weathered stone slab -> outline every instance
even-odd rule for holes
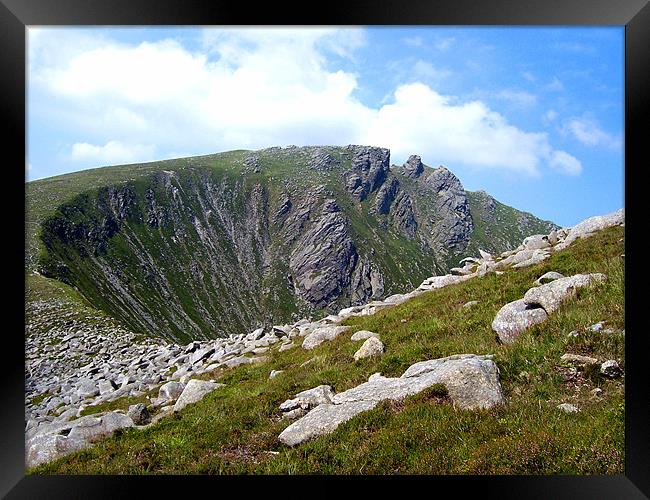
[[[540,306],[549,314],[558,309],[563,301],[575,295],[578,288],[587,286],[594,283],[603,282],[607,279],[605,275],[600,273],[594,273],[592,274],[579,274],[572,276],[558,279],[546,284],[528,290],[524,296],[523,300],[527,305]]]
[[[413,364],[400,378],[389,378],[376,374],[372,375],[367,382],[351,389],[335,395],[331,399],[331,403],[327,402],[319,405],[303,417],[286,428],[279,436],[280,441],[290,446],[294,446],[307,440],[333,431],[342,423],[362,412],[374,408],[381,400],[394,400],[418,393],[434,384],[445,384],[454,405],[462,409],[474,409],[487,408],[506,402],[499,381],[499,373],[495,363],[487,356],[464,354]],[[297,406],[286,404],[286,409],[291,412]]]
[[[196,402],[202,399],[207,394],[220,387],[224,386],[225,384],[214,383],[214,382],[192,379],[187,384],[174,406],[173,411],[175,412],[179,411],[188,405]]]

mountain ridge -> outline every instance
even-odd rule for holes
[[[414,155],[402,166],[391,165],[389,149],[364,146],[315,146],[243,150],[145,164],[98,169],[27,183],[28,225],[26,267],[75,286],[89,302],[115,316],[136,331],[184,341],[224,335],[301,316],[330,311],[405,290],[432,273],[446,273],[461,257],[478,251],[499,252],[515,246],[527,235],[552,231],[559,226],[503,205],[488,195],[465,191],[459,179],[446,167],[430,168]]]

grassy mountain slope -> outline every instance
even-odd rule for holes
[[[227,384],[195,404],[143,431],[129,429],[88,449],[34,469],[29,473],[68,474],[262,473],[391,474],[622,474],[624,470],[624,379],[602,379],[597,370],[580,370],[575,378],[566,380],[567,367],[559,359],[565,352],[592,356],[601,361],[615,358],[624,370],[624,228],[614,227],[577,242],[537,266],[488,275],[426,293],[400,305],[380,311],[373,316],[349,318],[346,323],[354,327],[347,333],[308,352],[299,347],[281,353],[272,348],[270,363],[248,365],[204,375]],[[506,405],[489,411],[462,411],[454,409],[440,390],[432,390],[397,403],[384,403],[340,426],[335,432],[292,449],[280,444],[276,437],[290,423],[279,418],[278,405],[298,392],[326,383],[339,392],[363,382],[374,372],[397,377],[414,362],[461,353],[494,354],[507,400]],[[608,282],[581,289],[545,322],[523,333],[512,345],[498,345],[490,324],[501,305],[522,297],[537,277],[551,270],[567,275],[600,271],[608,276]],[[383,356],[354,362],[353,355],[361,343],[349,341],[352,332],[366,328],[379,333],[387,349]],[[565,401],[580,407],[579,413],[565,414],[555,407]],[[591,332],[587,327],[602,320],[614,331]],[[270,381],[267,377],[272,369],[286,371]],[[469,309],[461,306],[472,299],[480,302]],[[594,397],[590,391],[598,386],[604,392]]]

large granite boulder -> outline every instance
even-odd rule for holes
[[[498,312],[491,325],[492,328],[497,334],[499,341],[505,344],[513,343],[521,333],[536,324],[546,321],[548,315],[542,307],[527,305],[523,298],[504,305]]]
[[[188,382],[173,408],[174,413],[179,411],[188,405],[196,402],[202,399],[206,395],[216,389],[225,385],[208,381],[193,379]]]
[[[410,395],[416,394],[435,384],[443,384],[447,389],[453,404],[460,409],[470,410],[485,409],[506,402],[499,381],[499,371],[491,356],[481,356],[470,354],[464,354],[413,364],[400,378],[389,378],[376,374],[372,375],[367,382],[332,397],[330,403],[323,403],[289,426],[279,436],[279,440],[286,445],[293,446],[318,436],[332,432],[340,425],[360,413],[374,408],[381,400],[398,400]]]

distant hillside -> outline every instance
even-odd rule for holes
[[[258,151],[237,151],[197,157],[90,170],[27,183],[27,268],[72,285],[94,306],[109,313],[136,332],[178,340],[217,337],[331,311],[408,290],[433,273],[444,274],[463,257],[476,254],[479,248],[495,254],[517,246],[527,235],[550,232],[556,225],[506,206],[482,192],[466,192],[458,179],[445,167],[429,168],[413,155],[404,166],[391,166],[388,149],[361,146],[272,148]]]

